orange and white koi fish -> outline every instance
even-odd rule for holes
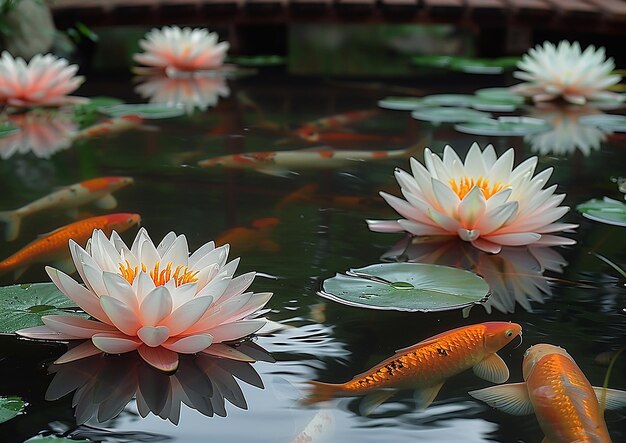
[[[611,441],[603,415],[604,408],[613,409],[626,406],[626,392],[603,388],[592,387],[581,370],[570,355],[562,348],[547,344],[539,344],[529,348],[525,354],[523,364],[523,377],[525,382],[492,387],[469,392],[474,397],[496,408],[515,415],[526,415],[534,412],[545,435],[543,443],[610,443]]]
[[[406,149],[398,150],[337,150],[327,147],[285,151],[274,151],[256,152],[223,156],[203,160],[198,163],[200,167],[210,167],[221,166],[238,169],[252,169],[265,174],[280,176],[286,176],[299,170],[321,169],[326,168],[330,169],[342,167],[359,162],[408,157],[417,148],[413,146]]]
[[[414,389],[417,409],[424,409],[433,401],[445,381],[450,377],[470,368],[481,378],[497,383],[504,383],[510,375],[506,363],[495,353],[522,333],[521,326],[515,323],[501,322],[489,322],[457,328],[434,336],[407,348],[399,350],[396,354],[371,369],[356,376],[349,381],[341,384],[332,384],[313,381],[310,396],[304,400],[305,405],[327,400],[339,396],[367,396],[360,402],[360,413],[367,415],[381,403],[401,389]]]
[[[15,210],[0,212],[0,220],[6,223],[5,237],[8,242],[18,237],[22,219],[29,215],[51,209],[72,209],[93,202],[100,208],[109,210],[117,206],[117,200],[110,194],[132,183],[134,179],[127,177],[108,176],[91,179],[64,187]]]
[[[139,127],[145,122],[145,119],[137,115],[127,115],[121,117],[111,118],[95,124],[79,131],[74,137],[74,139],[82,139],[114,133],[121,132]]]
[[[359,111],[352,111],[323,118],[310,122],[306,123],[297,129],[294,134],[298,137],[308,141],[316,141],[319,136],[319,132],[327,130],[341,127],[371,118],[380,112],[377,110],[363,110]]]
[[[229,243],[230,247],[238,251],[258,249],[269,252],[276,252],[280,249],[279,245],[267,237],[279,223],[279,219],[275,217],[269,217],[267,218],[257,219],[250,223],[250,227],[245,227],[241,226],[232,228],[219,235],[215,241],[216,245],[219,246]]]
[[[40,237],[6,259],[0,262],[0,274],[14,270],[16,279],[24,272],[28,266],[34,263],[55,263],[55,266],[63,270],[71,271],[73,267],[68,243],[71,238],[83,247],[95,229],[103,230],[106,235],[110,235],[112,231],[122,232],[139,223],[141,215],[130,213],[116,213],[88,218],[62,227]]]

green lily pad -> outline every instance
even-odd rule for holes
[[[450,64],[451,69],[467,73],[478,74],[500,74],[504,72],[504,68],[488,60],[459,58],[452,61]]]
[[[470,107],[474,102],[476,98],[474,96],[465,94],[436,94],[423,97],[422,102],[424,106],[440,106],[463,107]]]
[[[579,118],[579,123],[588,126],[592,126],[614,132],[626,132],[626,116],[622,115],[606,114],[595,114],[593,115],[587,115]]]
[[[228,62],[243,66],[271,66],[284,65],[286,62],[286,58],[282,56],[278,55],[263,55],[245,56],[241,56],[229,57]]]
[[[501,100],[514,102],[518,104],[524,103],[525,99],[524,97],[514,93],[508,88],[486,88],[475,91],[475,95],[479,98],[483,99],[496,100]]]
[[[0,396],[0,423],[3,423],[13,418],[22,413],[25,407],[25,403],[20,397],[14,396],[6,397]]]
[[[174,107],[162,104],[158,104],[122,104],[110,106],[104,106],[99,108],[99,111],[112,117],[121,117],[131,115],[135,115],[147,119],[159,119],[177,117],[184,115],[185,111],[183,107]]]
[[[606,197],[601,200],[597,199],[593,199],[581,204],[577,205],[577,209],[585,217],[595,221],[618,226],[626,226],[626,203]]]
[[[449,66],[454,57],[446,55],[423,55],[419,56],[413,56],[411,60],[413,64],[418,66],[429,67],[444,68]]]
[[[372,309],[417,312],[425,312],[458,309],[485,302],[489,294],[489,286],[480,276],[465,270],[432,264],[410,263],[382,263],[348,271],[325,280],[318,295],[346,305]]]
[[[57,437],[52,435],[50,436],[36,436],[29,439],[23,443],[29,443],[33,442],[40,443],[90,443],[92,440],[84,439],[76,440],[63,437]]]
[[[0,138],[8,136],[16,133],[20,131],[18,127],[6,122],[1,124],[0,125]]]
[[[464,108],[442,107],[429,107],[427,108],[419,109],[412,112],[411,116],[418,120],[427,121],[435,123],[440,123],[445,122],[450,123],[467,122],[484,118],[490,118],[492,114]]]
[[[394,97],[392,96],[378,101],[378,106],[385,109],[407,111],[416,109],[424,106],[422,98],[418,97]]]
[[[0,287],[0,333],[14,333],[20,329],[42,325],[41,317],[45,315],[64,314],[88,317],[85,313],[72,311],[78,307],[69,299],[52,283],[35,283]]]
[[[495,136],[520,136],[544,132],[550,130],[551,126],[544,120],[530,117],[510,116],[503,116],[496,119],[485,119],[478,121],[474,121],[455,125],[455,129],[460,132],[476,135]]]

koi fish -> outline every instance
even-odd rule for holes
[[[128,130],[136,128],[140,126],[144,123],[145,119],[137,115],[127,115],[125,116],[108,119],[88,127],[78,132],[74,137],[74,139],[81,139],[104,135]]]
[[[323,118],[310,122],[306,123],[297,129],[294,134],[298,137],[308,141],[316,141],[320,131],[341,127],[371,118],[380,112],[377,110],[363,110],[361,111],[352,111]]]
[[[349,146],[358,143],[378,143],[399,144],[405,140],[401,137],[391,137],[387,135],[369,134],[350,132],[310,132],[309,136],[305,138],[306,141],[314,143],[326,143],[334,145]],[[282,141],[276,144],[284,144]],[[289,140],[285,140],[286,143]]]
[[[368,415],[380,404],[401,389],[414,389],[417,409],[425,409],[433,401],[445,381],[450,377],[472,367],[477,376],[495,383],[503,383],[509,378],[508,365],[495,353],[521,333],[521,326],[515,323],[501,322],[488,322],[457,328],[434,336],[407,348],[399,350],[391,357],[369,370],[357,375],[349,381],[341,384],[334,384],[311,381],[312,388],[309,397],[304,400],[304,404],[312,404],[339,396],[352,396],[365,395],[359,408],[362,415]]]
[[[570,355],[562,348],[547,344],[539,344],[529,348],[524,355],[523,366],[523,377],[525,382],[492,387],[469,392],[470,395],[500,410],[515,415],[526,415],[534,412],[545,435],[544,443],[576,442],[601,443],[611,442],[603,414],[604,408],[613,409],[626,406],[626,391],[593,387]]]
[[[238,169],[252,169],[262,173],[278,176],[287,176],[297,170],[328,168],[338,168],[358,162],[408,157],[416,149],[417,145],[401,150],[336,150],[327,147],[296,150],[290,151],[269,151],[238,154],[216,157],[199,161],[199,166],[204,167],[221,166]]]
[[[40,237],[6,259],[0,262],[0,274],[10,271],[15,269],[15,278],[19,277],[26,269],[30,265],[34,263],[54,263],[59,269],[71,271],[73,267],[68,246],[68,242],[71,238],[79,244],[84,245],[92,234],[95,229],[101,229],[109,236],[113,230],[121,232],[140,222],[140,214],[126,213],[115,213],[81,220],[62,227]]]
[[[320,192],[318,183],[312,183],[297,189],[287,195],[280,201],[276,204],[276,209],[281,209],[289,205],[303,202],[326,208],[335,208],[353,210],[370,210],[377,207],[386,209],[379,199],[373,198],[369,196],[351,195],[330,195]]]
[[[72,209],[94,201],[99,208],[110,210],[117,206],[117,200],[110,194],[134,182],[131,177],[121,177],[111,176],[95,178],[64,187],[15,210],[0,212],[0,221],[6,222],[5,237],[7,241],[11,241],[18,237],[22,219],[27,216],[53,208],[58,209]]]
[[[252,221],[249,228],[241,226],[232,228],[221,234],[214,242],[219,246],[228,243],[233,248],[239,251],[245,250],[258,249],[269,252],[277,252],[280,248],[278,244],[267,237],[278,223],[279,225],[279,219],[275,217],[269,217]]]

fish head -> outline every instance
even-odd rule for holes
[[[561,355],[573,360],[566,350],[558,346],[542,343],[530,347],[525,351],[523,362],[523,377],[526,381],[536,366],[538,362],[548,355]]]
[[[141,218],[139,214],[131,213],[116,213],[107,215],[107,220],[105,229],[103,229],[109,236],[112,231],[122,232],[125,231],[134,225],[140,224]]]
[[[484,337],[484,341],[485,347],[488,352],[496,352],[522,334],[522,329],[520,325],[516,323],[506,322],[488,322],[483,324],[485,328]]]

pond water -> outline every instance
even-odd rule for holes
[[[411,392],[403,391],[367,416],[359,415],[359,398],[334,399],[315,408],[301,405],[307,379],[342,383],[403,348],[448,329],[485,321],[515,321],[523,327],[523,345],[509,345],[499,352],[511,370],[510,382],[521,381],[521,358],[529,345],[544,342],[567,348],[594,386],[602,386],[611,355],[624,346],[626,334],[624,278],[593,254],[599,254],[619,265],[626,263],[624,228],[592,222],[571,209],[564,221],[579,223],[575,247],[507,249],[493,257],[458,243],[411,243],[401,235],[369,232],[364,219],[394,219],[395,213],[378,195],[380,189],[398,195],[393,168],[407,169],[410,154],[422,160],[424,145],[439,153],[449,143],[463,158],[473,141],[492,143],[499,154],[514,146],[517,164],[537,151],[540,155],[538,171],[554,166],[553,182],[567,195],[564,204],[573,207],[589,199],[605,196],[622,199],[616,180],[625,174],[626,138],[620,135],[599,135],[583,148],[556,153],[521,137],[487,137],[461,134],[449,124],[434,125],[411,118],[410,112],[377,109],[377,101],[389,95],[406,95],[406,88],[416,88],[416,93],[470,93],[482,87],[505,85],[507,78],[458,75],[405,82],[400,90],[381,84],[288,77],[275,68],[268,72],[228,81],[217,106],[182,117],[145,121],[142,127],[78,141],[47,156],[19,152],[0,160],[1,209],[16,208],[48,193],[51,189],[95,177],[113,175],[134,177],[135,183],[115,193],[119,203],[115,212],[138,212],[155,242],[171,230],[188,235],[191,251],[212,239],[227,238],[231,245],[231,257],[242,256],[238,274],[252,270],[261,273],[251,287],[255,292],[272,291],[269,318],[284,325],[284,329],[247,345],[260,361],[253,364],[228,362],[202,357],[183,359],[176,375],[158,374],[132,355],[97,357],[79,363],[49,367],[66,350],[66,345],[32,342],[1,336],[0,395],[18,395],[28,403],[25,413],[1,425],[2,440],[20,442],[39,433],[111,442],[211,441],[253,442],[334,441],[540,442],[543,435],[534,416],[513,417],[472,399],[466,392],[491,385],[467,371],[448,380],[430,408],[416,412]],[[465,319],[461,311],[414,313],[364,310],[327,301],[316,294],[323,280],[345,270],[380,262],[381,257],[466,267],[485,277],[494,293],[485,306],[475,306]],[[355,151],[407,149],[401,156],[381,159],[374,155],[336,165],[327,158],[265,170],[197,167],[200,160],[223,155],[314,147],[321,146]],[[18,240],[0,243],[0,255],[5,258],[41,234],[74,221],[61,211],[25,218]],[[355,110],[377,111],[311,142],[294,136],[294,130],[311,121]],[[89,80],[83,95],[106,95],[139,102],[129,78]],[[605,416],[614,442],[626,440],[624,412],[609,411]],[[608,386],[626,390],[624,354],[616,361]],[[35,265],[18,278],[18,283],[48,281],[41,265]],[[105,212],[89,205],[79,209],[84,217]],[[2,285],[14,284],[12,273],[0,276]],[[212,390],[213,396],[196,398],[188,393]],[[174,391],[172,403],[164,405],[163,392]],[[168,420],[151,414],[140,418],[152,406]],[[135,227],[122,236],[131,242]]]

